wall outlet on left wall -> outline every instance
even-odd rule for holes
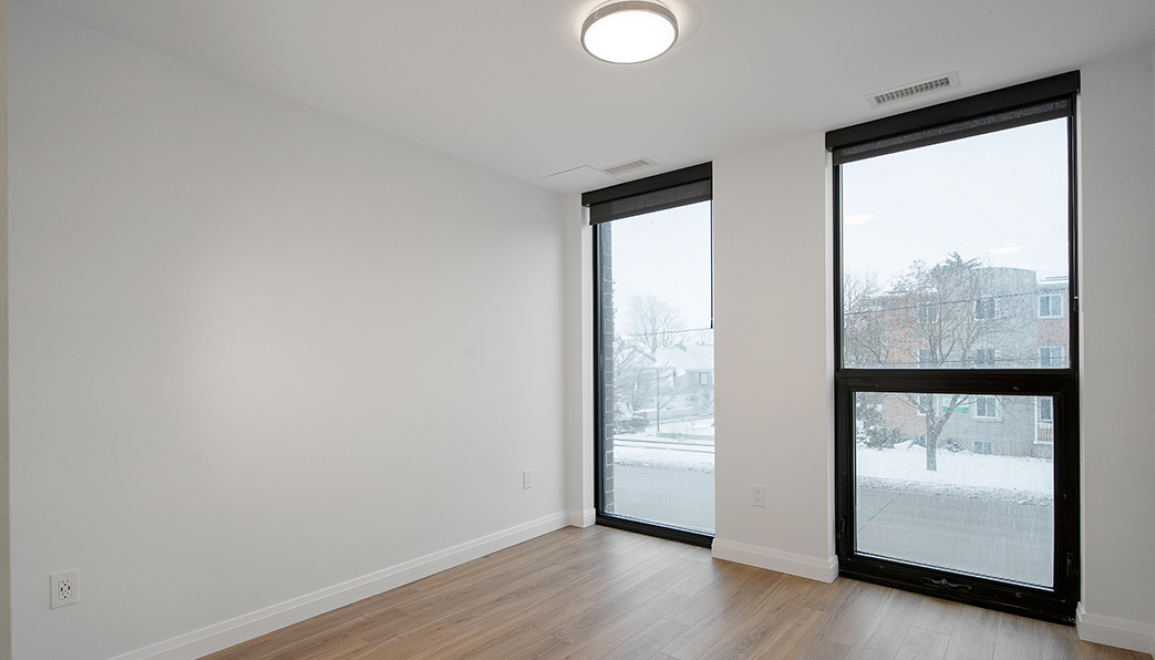
[[[523,488],[528,489],[532,488],[532,469],[524,469],[523,472]]]
[[[50,575],[50,608],[54,609],[78,603],[78,569],[71,570]]]

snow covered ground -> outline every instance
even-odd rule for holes
[[[1038,458],[973,454],[969,452],[952,452],[941,449],[937,452],[937,471],[927,471],[926,466],[926,448],[906,442],[887,449],[874,449],[859,444],[856,453],[858,484],[862,486],[909,492],[932,493],[971,498],[1011,500],[1026,504],[1044,504],[1053,502],[1053,464],[1051,460]]]
[[[1017,502],[1023,504],[1049,504],[1053,502],[1053,462],[1047,459],[974,454],[970,452],[952,452],[940,449],[937,456],[937,471],[926,470],[926,448],[908,443],[902,443],[892,448],[880,449],[859,446],[856,453],[858,486],[898,491]],[[705,472],[714,472],[714,455],[712,451],[687,451],[672,448],[619,446],[615,448],[615,462],[622,465],[660,469]],[[622,437],[654,440],[648,433]]]
[[[714,472],[714,452],[685,451],[672,449],[641,447],[617,446],[614,451],[614,463],[636,467],[650,467],[660,469],[679,470],[701,472]]]

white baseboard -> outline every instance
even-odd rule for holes
[[[565,513],[557,513],[389,568],[196,631],[116,657],[111,660],[193,660],[332,610],[339,608],[567,526],[569,516]]]
[[[1149,654],[1155,655],[1155,625],[1147,624],[1087,613],[1080,602],[1076,612],[1076,622],[1078,635],[1081,640]]]
[[[712,546],[712,554],[714,558],[735,562],[828,583],[833,582],[838,575],[838,564],[836,556],[824,560],[716,538]]]
[[[568,514],[568,524],[575,527],[584,528],[594,525],[596,518],[596,509],[591,508],[580,511],[575,511],[571,510]]]

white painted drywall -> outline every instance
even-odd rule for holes
[[[11,521],[14,648],[18,660],[107,659],[565,510],[563,398],[563,202],[553,193],[215,75],[14,3],[10,29],[11,123]],[[80,569],[80,603],[57,610],[48,609],[48,575],[72,567]],[[523,468],[534,469],[534,488],[522,490]]]
[[[567,446],[566,454],[567,504],[570,525],[583,526],[593,525],[594,509],[594,346],[592,245],[593,233],[588,224],[588,216],[580,202],[580,194],[566,198],[567,214],[565,224],[566,245],[565,342],[566,398],[565,410]]]
[[[832,369],[827,327],[831,297],[824,136],[814,135],[789,143],[715,160],[713,184],[716,400],[716,550],[727,547],[764,555],[762,564],[788,571],[798,561],[823,574],[834,554],[832,531]],[[766,507],[751,507],[751,485],[766,486]]]
[[[1084,570],[1082,604],[1086,614],[1131,623],[1140,638],[1145,625],[1152,648],[1155,643],[1155,567],[1155,428],[1150,419],[1151,380],[1155,370],[1155,298],[1151,293],[1155,247],[1155,80],[1149,51],[1128,58],[1089,66],[1082,70],[1081,125],[1082,192],[1082,302],[1083,350],[1082,415]]]
[[[9,444],[8,339],[8,166],[7,152],[8,132],[8,64],[7,60],[8,0],[0,0],[0,98],[0,154],[4,154],[0,166],[0,660],[11,660],[10,522],[9,509]]]

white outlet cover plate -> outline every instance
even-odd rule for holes
[[[78,603],[78,569],[67,571],[50,575],[50,608],[54,609]]]

